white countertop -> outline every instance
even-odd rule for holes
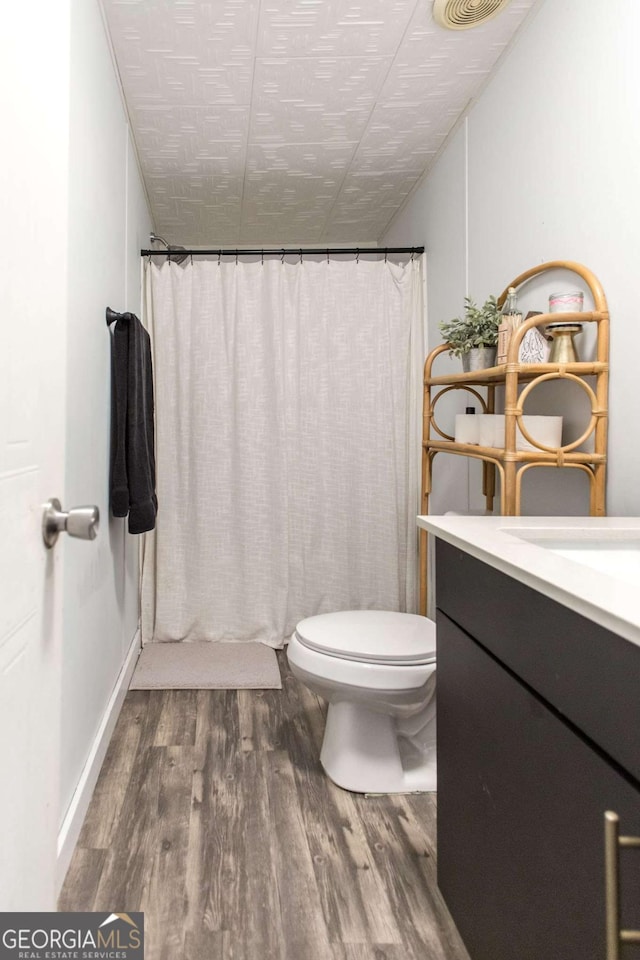
[[[490,516],[420,516],[417,521],[419,526],[482,561],[640,646],[640,576],[636,577],[636,567],[640,560],[640,518],[604,517],[512,517]],[[594,569],[590,562],[594,560],[600,569]],[[588,557],[588,563],[575,558]],[[538,542],[527,542],[526,536]]]

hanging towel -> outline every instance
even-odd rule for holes
[[[132,313],[118,314],[112,339],[112,383],[110,496],[112,513],[116,517],[128,517],[128,529],[131,534],[141,534],[154,528],[157,509],[155,485],[154,430],[154,411],[150,336],[138,318]]]

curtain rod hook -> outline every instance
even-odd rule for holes
[[[330,261],[329,253],[329,249],[328,247],[326,251],[327,261],[327,265],[329,265]]]
[[[410,259],[412,263],[414,259],[415,250],[413,247],[411,251],[411,255]]]
[[[264,249],[262,249],[261,252],[261,264],[263,267],[264,263]]]
[[[359,248],[356,248],[356,262],[358,265],[359,261],[359,257],[360,253]]]
[[[300,264],[302,264],[303,259],[302,254],[302,248],[300,248],[299,251]]]
[[[238,250],[236,247],[235,256],[235,262],[237,266],[238,264]]]
[[[284,263],[285,253],[285,249],[283,248],[281,248],[281,263]]]
[[[385,252],[384,261],[386,264],[388,260],[388,248],[385,248],[384,254]]]
[[[222,265],[221,264],[221,259],[222,251],[223,250],[219,249],[218,254],[218,266]]]

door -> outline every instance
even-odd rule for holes
[[[0,910],[55,910],[55,883],[58,794],[62,569],[63,540],[52,550],[45,549],[40,530],[43,501],[64,495],[65,380],[67,271],[67,210],[69,22],[68,1],[37,0],[28,4],[11,3],[0,31],[0,98],[3,132],[0,156],[0,301],[2,337],[0,341],[0,771]]]

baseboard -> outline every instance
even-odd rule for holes
[[[141,650],[141,636],[138,628],[133,638],[113,690],[78,783],[58,834],[57,848],[56,895],[60,892],[82,827],[110,740],[112,735]]]

